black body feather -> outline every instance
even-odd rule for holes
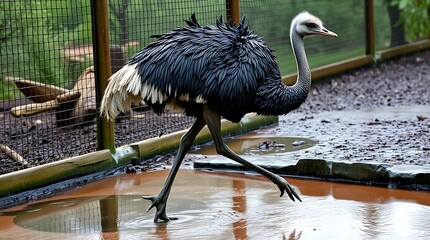
[[[161,35],[156,35],[157,40],[136,53],[129,61],[128,65],[137,64],[138,72],[142,83],[152,86],[165,96],[163,102],[154,102],[151,98],[144,99],[147,103],[156,113],[161,114],[166,104],[172,101],[184,108],[187,115],[196,116],[201,115],[203,103],[197,99],[204,99],[206,104],[225,118],[237,123],[246,113],[253,112],[264,114],[285,114],[286,112],[272,112],[260,108],[275,103],[269,103],[270,95],[277,93],[266,90],[281,83],[280,72],[274,55],[262,38],[254,34],[244,24],[244,20],[237,26],[222,22],[221,18],[218,19],[215,26],[209,25],[200,25],[193,14],[189,20],[185,20],[188,26],[175,29],[168,33]],[[178,97],[183,95],[188,94],[188,99]]]
[[[126,65],[111,76],[100,106],[101,111],[111,121],[121,112],[128,111],[132,102],[139,102],[142,98],[156,113],[161,114],[167,104],[181,106],[188,115],[196,117],[194,123],[180,140],[178,152],[173,162],[171,171],[159,195],[143,197],[152,202],[148,211],[155,207],[156,211],[154,222],[159,220],[168,221],[175,219],[167,217],[166,210],[167,201],[175,177],[186,153],[191,147],[196,137],[203,127],[207,126],[213,138],[218,153],[235,161],[265,176],[278,186],[282,196],[286,192],[291,199],[301,201],[300,197],[285,179],[242,158],[229,149],[222,140],[221,125],[221,116],[234,122],[239,122],[246,113],[253,112],[266,115],[276,115],[285,114],[301,105],[305,100],[309,91],[311,80],[309,65],[307,61],[303,41],[304,33],[313,34],[318,32],[303,27],[310,21],[321,23],[319,19],[303,11],[292,21],[290,33],[291,42],[297,65],[297,80],[293,87],[287,86],[282,83],[279,69],[272,51],[261,38],[251,32],[242,19],[238,26],[225,23],[219,17],[215,26],[198,24],[194,14],[186,22],[188,26],[175,29],[168,33],[154,36],[158,39],[139,51]],[[322,27],[319,34],[329,36],[338,36]]]

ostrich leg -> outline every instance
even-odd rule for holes
[[[214,140],[217,152],[222,155],[235,161],[261,174],[266,177],[270,180],[277,185],[281,192],[281,198],[286,191],[291,200],[295,201],[295,198],[301,201],[300,197],[285,179],[280,176],[273,173],[242,158],[235,153],[223,142],[221,134],[221,127],[220,123],[221,118],[219,114],[211,109],[206,105],[204,105],[203,114],[204,118]]]
[[[177,172],[186,153],[190,149],[195,138],[200,131],[206,124],[203,117],[198,117],[190,129],[181,139],[178,151],[173,162],[173,164],[168,177],[160,193],[156,196],[145,196],[142,198],[153,201],[152,203],[146,211],[150,211],[153,207],[156,207],[156,213],[154,219],[155,224],[159,219],[166,221],[175,220],[178,218],[169,218],[166,214],[166,208],[167,200]]]

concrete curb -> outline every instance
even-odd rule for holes
[[[419,166],[401,165],[396,165],[376,163],[351,163],[332,161],[320,159],[301,159],[299,160],[287,160],[280,165],[279,161],[273,164],[268,164],[267,161],[261,161],[255,160],[254,163],[263,167],[277,174],[300,178],[311,178],[321,180],[344,182],[350,182],[359,184],[384,186],[392,188],[403,188],[417,190],[430,190],[430,167]],[[228,159],[217,157],[208,157],[208,158],[196,160],[194,164],[194,169],[207,170],[247,171],[249,170],[241,165]]]

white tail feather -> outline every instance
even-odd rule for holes
[[[130,111],[132,102],[141,102],[141,97],[139,93],[141,92],[142,88],[141,80],[138,74],[138,70],[135,65],[126,65],[114,74],[109,78],[109,82],[104,94],[103,98],[101,102],[100,110],[101,114],[106,116],[111,121],[122,112]]]
[[[131,65],[126,65],[109,78],[109,82],[102,99],[100,109],[101,115],[105,115],[111,121],[122,112],[126,112],[131,110],[131,103],[138,103],[143,99],[152,103],[157,103],[159,104],[168,101],[169,99],[165,92],[167,91],[170,94],[173,90],[169,84],[165,89],[159,89],[155,86],[147,83],[140,78],[136,64]],[[195,99],[190,99],[190,94],[185,92],[180,94],[175,91],[174,96],[181,101],[193,101],[197,103],[206,103],[206,99],[200,95]]]

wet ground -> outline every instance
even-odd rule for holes
[[[295,113],[281,117],[279,127],[258,131],[262,134],[276,136],[295,136],[306,137],[318,142],[317,147],[310,151],[303,151],[294,155],[298,158],[315,158],[340,161],[372,163],[372,162],[392,164],[396,165],[403,164],[430,166],[430,105],[412,105],[411,106],[383,107],[376,109],[346,110],[325,112],[310,114],[305,117],[301,114]]]
[[[59,196],[0,211],[0,239],[50,239],[247,239],[415,239],[430,239],[430,193],[305,180],[287,179],[299,191],[303,202],[292,202],[286,197],[280,198],[277,187],[262,177],[248,174],[207,172],[192,170],[180,170],[169,200],[168,215],[180,218],[170,223],[153,223],[153,211],[146,213],[149,202],[142,199],[140,195],[155,194],[161,189],[168,171],[147,172],[140,174],[126,174],[112,177],[92,183]]]
[[[420,166],[430,167],[430,87],[430,51],[424,52],[387,62],[377,67],[370,67],[327,79],[314,82],[307,100],[299,109],[284,116],[280,116],[279,124],[258,130],[256,134],[265,137],[287,137],[297,139],[309,139],[305,142],[317,143],[313,149],[307,149],[293,152],[292,157],[296,159],[316,158],[332,161],[372,163],[384,163],[396,165],[413,165],[419,172]],[[148,163],[143,169],[162,167],[164,163],[170,164],[174,155],[166,155]],[[184,167],[190,167],[194,161],[202,158],[194,155],[186,155]],[[249,151],[247,155],[255,154]]]
[[[341,161],[376,161],[397,164],[430,165],[430,51],[426,51],[386,62],[378,66],[367,67],[324,80],[315,81],[312,86],[307,101],[296,111],[285,116],[281,116],[278,129],[272,130],[271,134],[287,136],[297,136],[306,138],[317,136],[325,140],[327,147],[309,154],[318,156],[322,154],[337,155]],[[28,140],[15,139],[17,145],[10,146],[14,149],[31,149],[27,152],[20,152],[26,159],[34,158],[30,163],[34,165],[39,165],[65,158],[90,152],[95,150],[95,124],[87,127],[66,129],[56,129],[55,126],[46,131],[41,131],[41,135],[32,134],[31,143],[40,142],[53,148],[38,151],[22,144],[28,144]],[[146,137],[158,136],[161,132],[166,133],[182,130],[182,126],[170,123],[161,118],[147,126],[143,124],[126,123],[115,129],[117,136],[125,136],[116,140],[118,145],[139,141]],[[0,120],[6,122],[2,127],[6,130],[4,134],[9,137],[19,130],[26,129],[31,129],[35,127],[30,123],[33,118],[25,118],[20,121],[7,121],[11,116],[6,112],[0,112]],[[18,170],[24,168],[7,158],[4,154],[0,154],[0,174]],[[152,168],[162,166],[169,158],[155,159],[151,164]],[[52,141],[52,133],[60,132],[58,141]],[[139,130],[130,129],[129,125],[143,127]],[[90,143],[82,143],[79,139],[91,139]],[[396,116],[398,109],[403,112],[400,116]],[[17,122],[17,127],[8,125]],[[53,158],[51,154],[59,152]],[[162,124],[163,129],[157,129]]]
[[[359,70],[321,81],[317,81],[311,88],[311,92],[306,102],[294,113],[289,114],[280,118],[279,128],[270,132],[270,134],[316,138],[321,141],[321,150],[307,154],[307,156],[325,157],[345,161],[373,161],[399,164],[430,165],[430,87],[430,51],[406,57],[384,63],[378,67]]]

